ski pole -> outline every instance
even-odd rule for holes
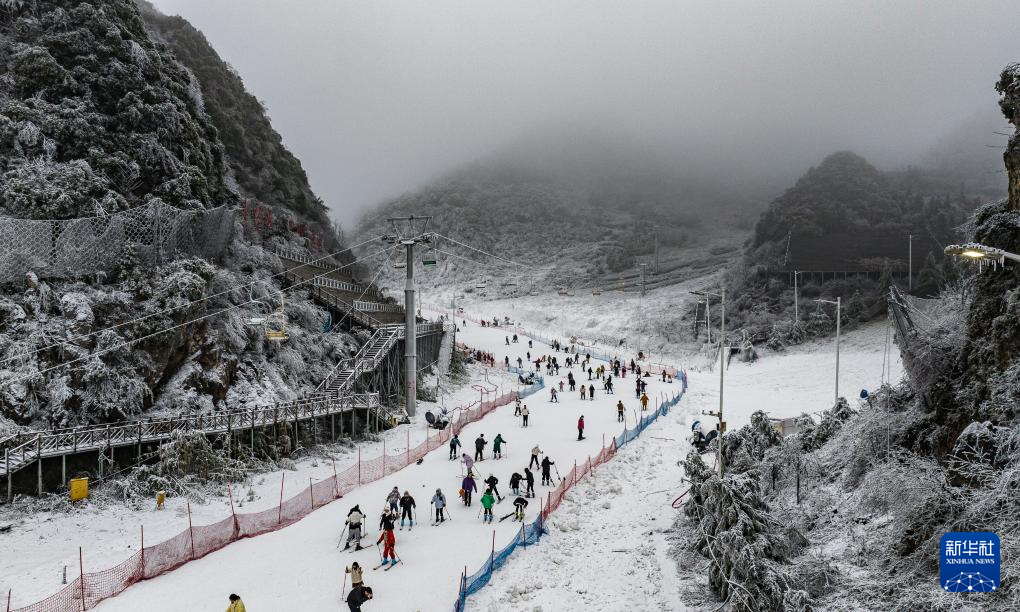
[[[342,530],[340,538],[337,544],[337,548],[339,548],[341,543],[343,542],[344,534],[346,533],[348,526],[346,523],[343,530]]]
[[[383,560],[382,552],[380,548],[379,547],[379,543],[378,540],[375,544],[377,548],[377,551],[380,557],[380,560]]]
[[[341,598],[342,596],[343,598],[346,587],[346,582],[348,570],[345,567],[345,571],[341,593]]]

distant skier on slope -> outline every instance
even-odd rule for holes
[[[595,389],[594,385],[589,384],[589,400],[593,402],[595,394]]]
[[[520,483],[523,477],[520,473],[514,472],[511,476],[509,482],[509,486],[511,491],[513,495],[520,495]]]
[[[472,458],[463,452],[461,461],[464,465],[466,469],[467,473],[471,473],[473,466],[475,462]]]
[[[495,502],[492,491],[487,489],[480,500],[484,510],[483,519],[483,523],[492,523],[492,508]]]
[[[373,591],[371,587],[364,586],[360,586],[353,589],[348,595],[346,599],[346,602],[349,608],[349,612],[362,612],[362,605],[369,600],[373,599]]]
[[[414,519],[413,510],[416,506],[415,500],[406,489],[399,503],[401,509],[400,528],[403,529],[405,518],[409,520],[409,527],[413,529]]]
[[[539,456],[543,454],[539,446],[537,445],[531,450],[531,459],[528,467],[530,468],[532,465],[539,466],[540,464]]]
[[[578,432],[578,436],[577,440],[579,441],[584,439],[584,435],[583,435],[585,424],[583,415],[581,415],[578,420],[577,425]]]
[[[624,419],[624,414],[625,408],[621,399],[617,404],[617,412],[618,422],[624,422],[625,418]]]
[[[477,485],[472,475],[470,474],[463,479],[461,488],[463,492],[463,498],[465,506],[471,506],[472,493],[477,490]]]
[[[396,565],[397,561],[395,553],[395,536],[392,522],[389,522],[379,537],[375,544],[384,543],[381,566],[387,564],[387,559],[391,565]]]
[[[502,502],[502,498],[498,491],[497,484],[498,484],[498,480],[491,472],[489,476],[484,482],[487,486],[496,496]]]
[[[398,487],[394,486],[387,496],[386,500],[390,513],[395,515],[398,510],[400,498],[400,493]]]
[[[444,513],[444,509],[446,505],[446,499],[441,490],[438,487],[430,503],[435,506],[435,511],[436,521],[434,524],[442,523],[445,519]]]
[[[506,442],[500,433],[498,433],[493,441],[493,452],[494,458],[502,458],[502,445]]]
[[[363,548],[360,543],[362,535],[361,531],[362,527],[362,522],[365,517],[361,512],[359,506],[355,505],[349,512],[345,524],[349,527],[348,536],[344,551],[350,547],[352,541],[356,541],[356,550],[360,550]]]
[[[542,485],[552,485],[551,475],[550,472],[551,466],[555,465],[555,462],[551,461],[547,455],[541,462],[542,476]]]
[[[641,399],[642,411],[643,411],[647,410],[648,406],[649,399],[646,393],[641,395]]]
[[[478,438],[475,441],[475,449],[474,461],[480,461],[484,459],[484,447],[488,444],[484,437],[484,434],[480,434]]]
[[[528,405],[524,405],[522,409],[521,415],[522,419],[522,427],[528,427],[529,422],[529,418],[530,412],[527,406]]]
[[[450,460],[454,460],[456,457],[457,450],[462,444],[459,439],[458,435],[455,433],[451,439],[449,443],[450,454],[449,456]]]
[[[530,504],[525,498],[519,496],[514,500],[513,504],[515,508],[515,520],[523,522],[524,518],[524,512],[525,508]]]
[[[526,486],[527,484],[525,496],[534,498],[535,494],[534,489],[535,478],[529,467],[524,469],[525,474]]]

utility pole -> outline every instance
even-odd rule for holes
[[[408,217],[387,218],[394,230],[393,235],[383,237],[384,242],[405,247],[405,265],[406,271],[405,294],[405,336],[404,340],[405,376],[405,411],[410,418],[416,415],[416,390],[417,374],[416,319],[414,273],[414,246],[418,243],[432,244],[436,238],[434,234],[424,233],[432,218],[432,216],[416,217],[412,215]]]
[[[794,287],[795,309],[795,322],[799,324],[799,302],[798,279],[798,275],[802,272],[796,271],[793,272],[794,280]]]
[[[654,275],[659,273],[659,253],[658,242],[657,229],[653,230],[654,250],[653,271]]]
[[[640,277],[641,291],[641,295],[642,299],[645,295],[646,290],[645,277],[645,271],[648,264],[644,263],[639,264],[641,276]]]
[[[908,236],[908,292],[912,292],[912,241],[913,237],[911,233]]]
[[[835,402],[838,402],[839,396],[839,374],[840,360],[841,306],[841,298],[837,297],[835,301],[819,299],[814,300],[820,303],[836,304],[836,349],[835,372]]]
[[[725,308],[726,298],[725,285],[723,285],[719,294],[702,291],[691,291],[693,295],[706,297],[706,310],[709,297],[720,297],[721,308],[720,329],[720,345],[718,353],[720,362],[719,397],[719,407],[717,412],[708,411],[702,413],[719,418],[719,444],[717,448],[717,462],[719,478],[723,478],[725,469],[724,464],[724,457],[722,453],[722,441],[721,436],[726,432],[726,424],[724,420],[724,383],[728,352],[726,347]]]

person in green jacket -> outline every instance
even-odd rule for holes
[[[495,503],[495,499],[492,493],[491,489],[487,489],[481,499],[481,503],[484,509],[483,522],[491,523],[493,518],[492,508]]]
[[[501,434],[497,434],[493,442],[493,453],[495,458],[502,458],[501,450],[502,446],[506,441],[503,439]]]

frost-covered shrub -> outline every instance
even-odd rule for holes
[[[761,411],[756,411],[751,416],[749,424],[734,432],[728,433],[722,437],[723,443],[723,453],[728,471],[735,472],[740,472],[752,469],[758,466],[769,449],[779,445],[782,438],[765,413]]]

